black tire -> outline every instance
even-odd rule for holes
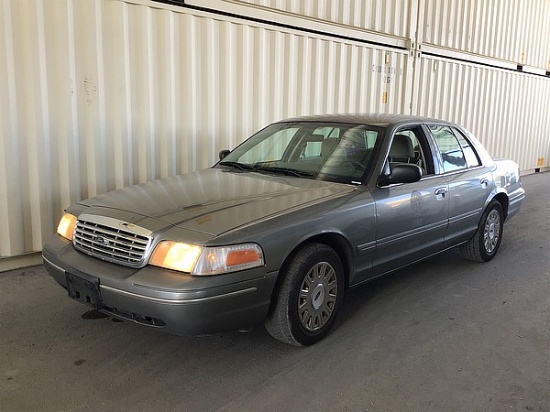
[[[494,200],[487,207],[482,216],[477,230],[471,239],[460,247],[461,252],[467,259],[482,262],[487,262],[494,258],[498,251],[502,239],[504,218],[502,206],[498,201]]]
[[[279,274],[283,277],[271,311],[266,319],[265,326],[269,333],[275,338],[283,342],[297,346],[309,346],[321,340],[329,331],[333,325],[341,305],[344,291],[344,280],[343,267],[339,256],[333,249],[326,245],[318,243],[313,243],[307,245],[300,250],[290,263],[284,273]]]

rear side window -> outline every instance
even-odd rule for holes
[[[452,128],[456,136],[463,151],[468,167],[473,167],[480,166],[481,164],[479,159],[472,146],[458,129]]]
[[[480,165],[479,159],[471,145],[458,130],[448,126],[434,125],[429,126],[441,154],[444,172],[448,172],[478,166]]]

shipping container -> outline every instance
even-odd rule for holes
[[[44,240],[52,234],[63,209],[76,201],[129,185],[212,166],[220,149],[231,149],[268,123],[290,116],[329,113],[360,112],[409,113],[438,117],[462,124],[479,137],[493,155],[514,158],[524,172],[548,169],[550,154],[550,77],[518,71],[538,67],[548,59],[549,1],[384,0],[308,1],[258,0],[254,1],[194,0],[168,3],[145,0],[4,0],[0,5],[0,258],[40,251]]]
[[[239,1],[213,0],[191,0],[186,3],[221,9],[231,6],[231,3],[240,3],[261,8],[279,11],[285,16],[294,15],[350,27],[357,29],[362,29],[394,36],[408,38],[410,33],[410,14],[411,0],[343,0],[339,1],[329,0],[305,0],[301,1],[289,0],[243,0]],[[254,14],[254,8],[249,12]],[[308,25],[302,23],[303,27]]]
[[[370,46],[357,42],[219,16],[199,11],[161,5],[107,0],[69,2],[57,0],[18,0],[0,3],[0,15],[5,27],[0,32],[0,54],[8,57],[0,67],[0,87],[8,92],[0,104],[0,142],[2,153],[0,212],[0,257],[12,256],[40,250],[43,241],[52,234],[64,208],[81,199],[133,184],[208,167],[214,164],[219,150],[234,147],[254,132],[274,121],[290,116],[337,112],[374,112],[397,113],[406,111],[405,86],[410,64],[407,51]]]
[[[532,172],[537,168],[548,167],[548,153],[550,149],[550,79],[539,76],[464,62],[426,56],[422,56],[418,64],[419,69],[418,82],[415,86],[414,95],[414,113],[419,115],[444,119],[463,125],[477,136],[492,156],[512,159],[516,161],[523,172]]]
[[[419,41],[423,43],[497,59],[517,64],[550,71],[550,0],[423,0],[420,6]]]

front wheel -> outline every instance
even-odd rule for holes
[[[285,272],[279,275],[284,277],[272,308],[266,320],[266,328],[273,337],[281,341],[297,346],[307,346],[315,343],[322,339],[329,331],[332,326],[341,305],[344,290],[343,267],[338,255],[333,249],[326,245],[318,243],[313,243],[306,246],[298,252],[289,265]]]
[[[493,200],[486,209],[483,214],[477,230],[472,238],[465,244],[461,245],[461,251],[466,258],[472,260],[482,262],[488,262],[495,256],[499,248],[502,238],[504,217],[501,204],[497,201]]]

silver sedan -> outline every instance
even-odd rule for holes
[[[55,234],[42,250],[45,266],[56,281],[66,288],[70,297],[114,317],[184,335],[195,335],[247,328],[263,322],[274,338],[302,347],[317,342],[331,330],[346,290],[458,245],[467,259],[485,262],[495,257],[502,239],[504,222],[517,213],[524,197],[517,164],[509,160],[493,160],[475,137],[461,126],[433,119],[392,115],[344,115],[295,118],[272,123],[233,150],[220,151],[220,161],[210,169],[136,185],[76,203],[67,209]]]

